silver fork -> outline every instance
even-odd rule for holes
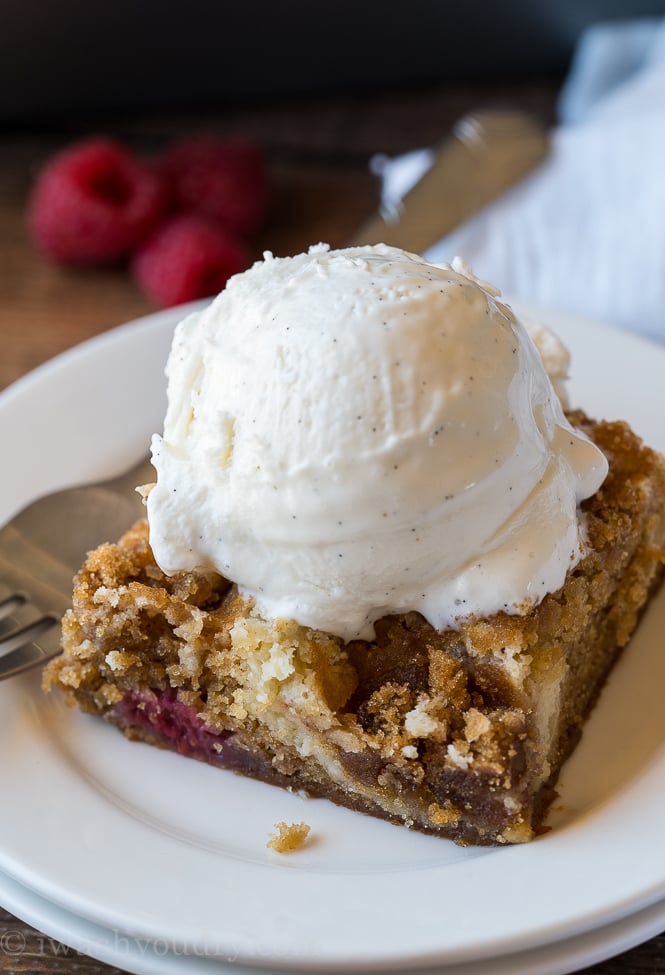
[[[143,459],[139,464],[120,476],[104,482],[65,490],[41,498],[19,513],[0,530],[0,680],[14,676],[57,655],[60,649],[60,619],[71,603],[72,579],[88,551],[104,541],[113,541],[141,515],[143,507],[134,487],[154,480],[154,471],[147,459]]]

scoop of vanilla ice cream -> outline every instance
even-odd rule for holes
[[[276,258],[271,255],[233,279],[211,305],[178,325],[167,368],[169,403],[162,437],[154,436],[152,450],[158,479],[147,500],[151,544],[158,563],[165,572],[211,567],[239,585],[263,615],[290,618],[347,639],[373,636],[373,623],[385,614],[417,610],[439,629],[456,625],[462,617],[499,611],[520,612],[560,586],[584,549],[578,503],[598,489],[608,469],[603,454],[567,421],[538,352],[524,328],[494,290],[479,283],[461,263],[435,266],[412,254],[383,245],[332,251],[321,244],[296,257]]]

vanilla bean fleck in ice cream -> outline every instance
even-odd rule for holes
[[[584,549],[579,503],[598,489],[608,469],[602,452],[568,423],[542,360],[526,330],[492,288],[477,281],[460,262],[436,266],[415,255],[382,245],[334,251],[321,244],[296,257],[276,258],[270,255],[233,279],[211,305],[178,325],[167,368],[169,401],[163,436],[154,436],[152,451],[158,479],[147,500],[151,544],[158,564],[165,572],[211,567],[239,585],[264,616],[289,618],[347,639],[372,637],[374,622],[383,615],[417,610],[439,630],[471,615],[524,611],[561,586]]]

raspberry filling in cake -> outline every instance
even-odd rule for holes
[[[220,757],[220,764],[230,765],[227,755],[232,751],[231,732],[212,732],[198,714],[196,708],[179,700],[174,688],[160,693],[147,689],[126,693],[122,699],[113,709],[113,720],[126,727],[131,727],[143,735],[152,735],[159,744],[166,748],[170,748],[183,755],[211,762]]]

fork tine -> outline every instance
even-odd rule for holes
[[[3,639],[9,635],[35,622],[44,616],[44,611],[36,606],[24,592],[17,592],[0,604],[0,656],[2,653]]]
[[[13,651],[29,643],[38,639],[55,625],[59,623],[59,618],[52,614],[48,614],[41,616],[32,622],[0,639],[0,658]]]
[[[34,501],[0,528],[0,680],[13,676],[58,654],[60,650],[60,628],[57,624],[61,616],[71,606],[72,578],[86,552],[105,538],[116,538],[142,514],[142,505],[133,488],[154,479],[154,472],[148,460],[144,457],[140,463],[120,476],[102,483],[67,489]]]
[[[0,621],[4,620],[22,607],[26,601],[25,595],[21,593],[16,593],[0,601]]]
[[[60,630],[58,617],[49,614],[0,642],[0,680],[6,679],[47,661],[60,653]]]

